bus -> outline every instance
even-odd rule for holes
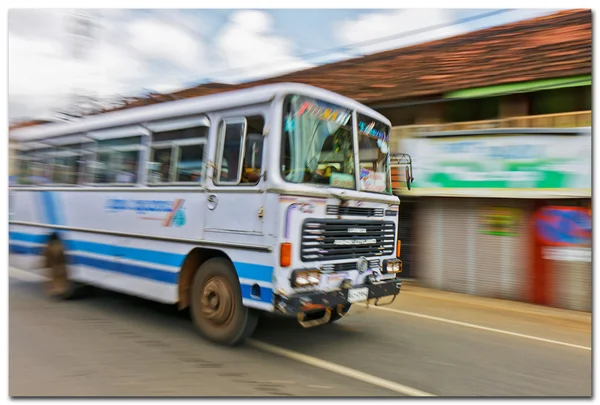
[[[97,287],[189,309],[191,320],[204,339],[223,345],[237,345],[253,334],[259,315],[265,312],[294,317],[304,328],[330,324],[344,317],[354,303],[389,304],[401,290],[400,242],[397,237],[399,198],[392,194],[390,136],[391,124],[384,116],[358,102],[335,93],[307,85],[281,83],[120,110],[85,117],[75,122],[46,124],[12,131],[9,136],[17,147],[18,172],[10,188],[9,244],[11,256],[32,267],[39,262],[48,273],[47,294],[54,299],[68,299],[83,295],[87,287]]]

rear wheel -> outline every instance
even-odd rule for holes
[[[79,297],[82,290],[83,286],[70,279],[68,265],[63,244],[59,239],[52,238],[47,244],[44,256],[45,262],[45,266],[48,270],[48,276],[49,280],[46,284],[46,293],[49,297],[60,300],[67,300]]]
[[[240,284],[231,262],[223,258],[213,258],[204,263],[195,274],[192,286],[192,301],[190,307],[192,319],[196,327],[202,336],[213,342],[229,346],[240,344],[254,332],[258,321],[258,312],[243,306]]]

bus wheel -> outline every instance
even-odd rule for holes
[[[351,304],[347,304],[349,305],[344,305],[341,309],[341,311],[342,315],[339,314],[336,307],[331,313],[331,316],[329,322],[330,324],[335,322],[341,319],[347,314],[351,307]]]
[[[64,249],[62,242],[58,239],[51,239],[47,245],[44,257],[45,259],[45,266],[49,271],[48,276],[49,280],[46,284],[46,294],[52,298],[62,300],[69,300],[77,297],[81,287],[71,280],[68,273],[68,266]]]
[[[258,321],[258,313],[244,306],[242,300],[240,284],[232,264],[224,258],[213,258],[205,262],[198,270],[194,276],[192,287],[192,298],[190,306],[192,319],[196,327],[202,336],[213,342],[229,346],[240,344],[254,332]]]

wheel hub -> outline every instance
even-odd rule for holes
[[[201,302],[202,313],[205,318],[215,325],[224,326],[230,321],[233,313],[233,294],[227,282],[223,279],[219,277],[213,277],[206,282],[202,291]]]

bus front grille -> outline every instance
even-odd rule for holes
[[[333,260],[358,258],[362,256],[367,257],[390,255],[394,252],[395,230],[395,223],[388,221],[355,221],[310,219],[305,221],[302,228],[301,257],[302,261]]]

